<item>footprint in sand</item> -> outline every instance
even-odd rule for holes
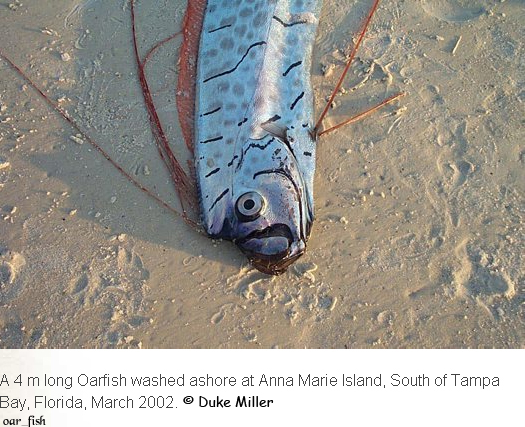
[[[463,160],[460,160],[456,162],[449,165],[453,172],[452,183],[453,187],[457,188],[465,184],[469,176],[474,169],[474,165],[467,161]]]
[[[471,275],[469,280],[465,285],[471,295],[484,298],[490,300],[494,297],[505,297],[509,299],[513,298],[516,293],[515,284],[508,274],[500,268],[499,263],[500,261],[490,253],[480,249],[468,251],[473,266]]]
[[[82,273],[69,284],[69,294],[75,297],[81,306],[89,307],[112,300],[121,300],[130,305],[130,311],[137,309],[142,305],[143,290],[145,282],[149,277],[149,272],[145,269],[141,258],[134,250],[125,248],[121,246],[106,248],[88,264],[84,265]]]
[[[486,13],[488,9],[489,1],[477,0],[423,0],[421,3],[422,7],[426,13],[438,19],[443,21],[460,23],[470,21],[477,18]]]
[[[78,275],[72,279],[66,291],[78,307],[78,313],[83,314],[87,312],[104,313],[99,320],[105,324],[106,333],[101,338],[104,346],[111,347],[136,347],[140,344],[130,335],[134,329],[148,320],[145,314],[145,294],[149,273],[139,255],[129,244],[104,247],[88,262],[84,265]]]
[[[478,248],[471,248],[468,244],[467,238],[457,246],[455,252],[460,262],[460,267],[454,274],[454,278],[457,286],[458,294],[464,296],[468,295],[477,299],[490,303],[494,298],[503,297],[511,300],[516,294],[515,284],[506,272],[499,269],[499,261],[493,257],[490,253]]]
[[[0,308],[0,348],[21,348],[24,343],[24,330],[22,321],[19,315],[15,311],[3,308]]]
[[[18,297],[24,288],[22,280],[20,280],[19,273],[26,263],[25,259],[21,254],[14,252],[0,252],[0,304],[4,304]]]

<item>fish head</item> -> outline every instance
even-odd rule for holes
[[[239,168],[234,177],[232,204],[231,239],[247,257],[253,266],[264,273],[277,275],[282,273],[305,252],[306,246],[313,220],[313,209],[304,180],[293,152],[287,144],[270,135],[262,140],[250,141],[245,146]]]

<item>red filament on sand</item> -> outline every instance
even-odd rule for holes
[[[187,203],[191,208],[196,209],[197,204],[196,191],[195,193],[196,186],[192,179],[190,179],[173,153],[161,122],[155,107],[145,72],[146,61],[150,58],[152,53],[158,48],[174,38],[176,35],[167,38],[158,43],[151,49],[148,52],[145,59],[141,59],[139,53],[136,32],[134,0],[131,0],[131,16],[134,52],[136,60],[139,80],[141,87],[146,107],[149,115],[152,133],[160,156],[167,168],[169,172],[180,200],[183,211],[182,213],[184,220],[189,220],[185,204]]]
[[[334,126],[320,132],[318,134],[319,137],[326,134],[338,129],[349,124],[356,122],[369,115],[386,105],[391,103],[395,100],[407,94],[402,92],[388,98],[384,100],[380,103],[352,117]]]
[[[58,113],[75,131],[82,135],[83,139],[87,142],[97,151],[132,184],[169,211],[181,217],[183,215],[155,194],[148,188],[143,185],[132,176],[110,157],[110,156],[98,143],[87,134],[73,118],[46,94],[34,83],[28,75],[27,75],[0,50],[0,57],[14,69],[18,75],[26,81],[54,111]],[[199,225],[190,219],[190,225],[195,228]]]
[[[357,41],[353,47],[348,61],[337,84],[334,89],[322,113],[315,126],[314,131],[315,134],[318,134],[321,125],[328,111],[341,87],[348,72],[352,64],[356,54],[362,42],[367,31],[368,27],[377,8],[380,0],[375,0],[373,5],[364,23]]]

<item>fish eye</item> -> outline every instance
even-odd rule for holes
[[[255,192],[247,192],[239,197],[236,203],[236,212],[239,219],[244,222],[248,221],[252,221],[258,218],[261,214],[264,209],[265,205],[265,201],[263,197],[259,193]]]

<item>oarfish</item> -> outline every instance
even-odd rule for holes
[[[202,16],[196,66],[194,124],[194,153],[202,222],[207,233],[212,237],[231,240],[243,251],[254,266],[265,273],[279,274],[304,253],[314,217],[313,184],[315,169],[315,145],[313,95],[310,79],[313,46],[323,0],[256,0],[236,1],[210,0],[202,2],[200,11],[194,9],[187,12]],[[187,16],[187,23],[195,18]]]
[[[182,128],[187,144],[194,152],[201,221],[209,236],[233,241],[257,269],[270,274],[279,274],[304,253],[314,218],[313,190],[317,140],[320,135],[362,117],[402,95],[393,96],[365,112],[330,129],[320,132],[319,127],[343,81],[379,2],[375,0],[340,79],[318,122],[314,119],[313,96],[311,81],[312,52],[323,0],[198,0],[189,2],[184,24],[178,97],[177,101]]]
[[[141,59],[137,42],[134,1],[130,0],[134,50],[139,78],[153,133],[160,155],[171,175],[183,207],[182,217],[192,225],[197,225],[187,216],[185,206],[198,206],[200,222],[209,236],[233,241],[257,269],[269,274],[280,274],[304,253],[314,218],[314,203],[313,190],[317,141],[319,136],[362,117],[402,95],[393,96],[365,112],[327,130],[321,130],[322,121],[342,83],[379,2],[375,0],[339,81],[318,120],[314,119],[313,96],[311,81],[312,52],[323,0],[189,0],[183,24],[177,96],[177,106],[182,131],[187,146],[194,156],[195,184],[174,155],[156,111],[145,73],[145,66],[149,58],[163,45],[174,39],[176,34],[159,42]],[[16,70],[53,108],[134,185],[171,211],[176,211],[120,166],[55,102],[0,50],[0,56]],[[199,201],[194,204],[195,192]]]

